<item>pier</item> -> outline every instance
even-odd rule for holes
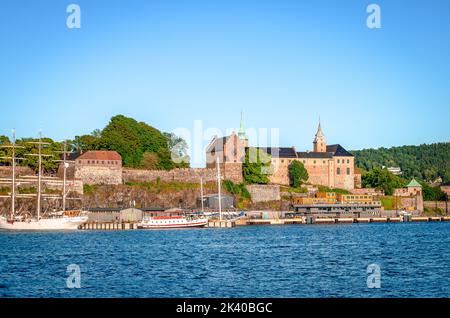
[[[243,218],[235,220],[210,220],[205,228],[231,228],[239,226],[270,225],[292,225],[297,224],[301,225],[316,224],[340,224],[363,223],[378,223],[401,222],[446,222],[450,221],[450,216],[437,216],[433,217],[419,216],[408,217],[410,218],[396,217],[367,217],[355,218],[341,217],[337,218],[331,217],[305,217],[301,218],[269,219],[259,219]],[[80,230],[102,230],[106,231],[121,230],[136,230],[138,222],[87,222],[79,227]]]

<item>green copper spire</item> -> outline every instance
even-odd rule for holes
[[[240,127],[239,130],[238,135],[241,140],[246,140],[248,139],[245,132],[243,121],[243,117],[242,110],[241,111]]]

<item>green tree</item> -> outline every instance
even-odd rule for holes
[[[168,146],[169,150],[171,154],[171,158],[174,162],[176,167],[181,168],[185,168],[189,167],[190,158],[188,154],[188,145],[186,141],[182,138],[178,136],[173,133],[162,133],[167,138]]]
[[[439,186],[433,187],[426,183],[427,182],[420,181],[419,182],[422,186],[423,199],[426,201],[444,201],[445,199],[445,193],[441,190]]]
[[[309,177],[308,173],[304,166],[300,161],[296,160],[294,160],[289,166],[288,170],[289,170],[290,185],[293,187],[297,188],[301,186],[303,182],[307,181]]]
[[[159,130],[144,123],[121,115],[113,116],[108,125],[102,130],[99,142],[99,149],[110,150],[115,150],[121,154],[124,166],[133,167],[141,167],[143,156],[145,152],[155,153],[158,157],[158,162],[157,169],[171,169],[175,166],[172,160],[168,146],[167,139]]]
[[[386,169],[382,169],[376,166],[375,168],[367,172],[362,175],[362,186],[365,188],[371,188],[371,187],[384,190],[386,195],[392,195],[395,188],[405,187],[406,183],[405,180],[393,174]]]
[[[450,142],[443,142],[445,143],[424,144],[417,146],[404,146],[388,148],[366,149],[351,152],[355,155],[355,162],[358,167],[366,170],[370,170],[376,167],[388,166],[397,166],[401,168],[403,172],[403,177],[409,179],[414,178],[427,181],[433,181],[440,177],[444,180],[450,179]]]
[[[271,157],[264,151],[260,149],[252,148],[246,149],[245,160],[243,166],[243,176],[246,183],[253,184],[265,184],[269,183],[269,176],[271,172]]]
[[[141,166],[146,169],[153,170],[157,169],[159,163],[159,159],[156,153],[149,152],[145,152],[143,155]]]

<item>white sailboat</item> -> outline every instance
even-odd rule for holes
[[[42,183],[41,179],[42,169],[42,145],[47,144],[42,141],[41,131],[39,135],[39,142],[32,142],[38,145],[38,167],[37,204],[36,217],[31,217],[17,216],[15,212],[16,186],[16,174],[15,176],[16,163],[15,150],[17,146],[15,144],[15,132],[13,129],[13,135],[12,144],[8,147],[12,147],[12,156],[7,159],[12,159],[12,186],[11,197],[12,201],[11,208],[11,212],[9,216],[0,216],[0,229],[11,230],[76,230],[82,224],[86,222],[88,218],[83,211],[66,211],[65,205],[66,199],[66,171],[67,167],[66,158],[66,153],[64,153],[63,163],[64,167],[63,196],[63,211],[53,213],[49,216],[41,217],[41,207]]]

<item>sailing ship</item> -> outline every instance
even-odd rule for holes
[[[10,214],[6,216],[0,216],[0,229],[11,230],[76,230],[81,224],[85,223],[88,219],[86,212],[80,210],[70,211],[66,211],[66,170],[68,165],[66,161],[66,142],[65,145],[63,160],[64,177],[62,198],[63,202],[62,211],[54,212],[44,216],[41,215],[42,181],[42,151],[42,146],[49,143],[42,142],[42,132],[39,133],[39,140],[36,142],[29,142],[38,145],[38,154],[35,154],[38,158],[37,201],[36,215],[34,216],[29,213],[22,215],[16,215],[15,205],[16,197],[16,147],[15,130],[13,130],[12,142],[9,146],[12,150],[12,156],[3,158],[4,159],[9,159],[12,161],[11,208]]]

